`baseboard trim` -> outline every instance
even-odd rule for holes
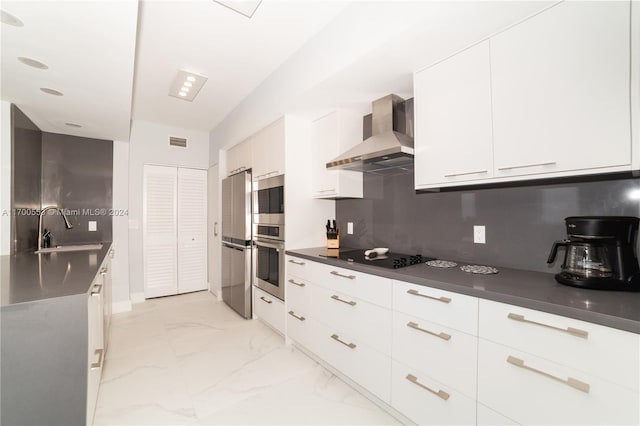
[[[115,314],[124,312],[128,312],[132,310],[132,305],[131,300],[125,300],[127,301],[116,302],[112,303],[112,313]]]
[[[144,303],[146,299],[145,300],[145,296],[144,292],[137,292],[135,293],[131,293],[130,295],[131,303],[134,304]]]

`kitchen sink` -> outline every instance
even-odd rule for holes
[[[35,251],[35,253],[52,253],[61,252],[82,251],[99,250],[103,248],[103,244],[99,243],[97,244],[92,244],[70,245],[59,246],[48,248],[43,248],[39,250]]]

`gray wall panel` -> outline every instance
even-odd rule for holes
[[[336,200],[336,218],[341,231],[341,245],[358,248],[389,247],[396,252],[420,253],[440,258],[544,272],[558,272],[564,254],[562,252],[554,265],[548,266],[546,260],[553,241],[565,237],[564,218],[573,215],[623,215],[640,216],[640,202],[631,196],[632,192],[640,193],[640,179],[628,179],[575,183],[563,183],[544,185],[481,189],[436,193],[414,193],[413,172],[402,175],[384,177],[364,174],[364,200]],[[473,244],[473,225],[486,225],[486,244]],[[347,222],[354,222],[354,235],[346,235]]]

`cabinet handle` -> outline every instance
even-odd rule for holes
[[[351,306],[355,306],[357,303],[354,301],[347,301],[342,299],[337,295],[332,295],[331,298],[337,301],[347,304]]]
[[[298,316],[293,312],[295,311],[289,311],[288,314],[301,321],[305,321],[307,319],[303,316]]]
[[[413,322],[410,322],[406,324],[408,328],[409,327],[423,332],[429,334],[447,341],[451,339],[450,335],[443,332],[439,333],[437,333],[421,328],[418,324]]]
[[[103,285],[101,284],[95,284],[92,289],[91,292],[91,296],[96,296],[101,294],[102,289]]]
[[[329,272],[333,275],[349,279],[353,280],[357,277],[353,275],[345,275],[338,273],[340,272],[334,271]]]
[[[507,362],[518,367],[526,370],[531,371],[544,376],[563,383],[569,386],[586,393],[589,393],[590,389],[590,385],[589,384],[573,378],[569,376],[566,380],[552,375],[543,371],[527,366],[523,360],[512,356],[508,356]]]
[[[218,222],[214,222],[214,236],[218,236],[218,233],[217,228]]]
[[[334,334],[331,337],[331,338],[344,345],[350,348],[350,349],[354,349],[358,346],[356,344],[352,343],[347,343],[340,339],[338,335]]]
[[[439,397],[444,400],[448,400],[450,396],[446,391],[440,390],[436,391],[418,382],[418,381],[417,377],[409,373],[406,377],[407,380],[414,384],[418,386]]]
[[[92,363],[90,367],[92,371],[93,370],[98,369],[102,367],[103,359],[104,349],[97,349],[96,351],[95,349],[94,355],[99,355],[99,357],[98,362],[94,363]]]
[[[303,283],[299,283],[292,279],[289,279],[288,281],[293,284],[300,287],[305,287],[305,284]]]
[[[468,175],[475,174],[481,174],[488,173],[488,170],[480,170],[476,171],[464,172],[448,174],[444,175],[444,177],[452,177]]]
[[[545,162],[529,164],[519,165],[509,166],[499,167],[498,170],[507,170],[532,167],[541,166],[554,165],[556,164],[555,160],[550,162]]]
[[[269,304],[273,303],[272,302],[271,300],[268,300],[263,297],[262,295],[260,298],[260,299]]]
[[[290,259],[289,262],[294,264],[302,266],[303,265],[305,265],[305,262],[299,262],[292,259]]]
[[[446,297],[434,297],[419,293],[417,290],[409,289],[411,290],[407,290],[407,293],[416,296],[418,296],[438,301],[443,303],[447,303],[447,304],[451,302],[451,299]]]
[[[319,190],[315,192],[319,193],[334,192],[335,192],[335,189],[331,188],[332,189]]]
[[[109,253],[110,258],[113,259],[115,256],[115,249],[112,248]]]
[[[100,272],[101,275],[104,275],[108,273],[108,269],[109,268],[105,267],[101,269]]]
[[[508,318],[515,321],[532,324],[556,330],[570,334],[574,336],[586,339],[588,338],[588,332],[583,330],[574,328],[572,327],[562,328],[538,322],[528,320],[522,315],[517,314],[513,313],[509,313]]]

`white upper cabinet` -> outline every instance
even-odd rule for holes
[[[494,136],[496,176],[511,176],[548,173],[631,165],[631,146],[629,101],[630,53],[630,2],[564,2],[491,39],[491,60]]]
[[[416,126],[415,149],[416,162],[415,187],[419,189],[611,172],[632,171],[632,151],[630,102],[631,78],[631,2],[576,2],[560,3],[492,37],[426,69],[414,73]]]
[[[347,111],[337,110],[312,122],[312,156],[313,160],[312,177],[312,197],[317,198],[362,198],[363,194],[362,172],[358,172],[342,170],[326,170],[326,163],[330,161],[348,149],[361,142],[363,133],[362,128],[363,119],[361,115]]]
[[[226,152],[227,166],[227,175],[231,175],[238,171],[251,168],[253,161],[253,153],[252,136],[243,142],[234,146]]]
[[[265,128],[254,135],[251,139],[251,143],[253,146],[253,151],[252,178],[254,181],[282,174],[284,173],[285,157],[285,139],[284,118],[280,118]]]
[[[436,65],[416,73],[414,80],[415,104],[416,135],[415,154],[415,180],[417,190],[428,184],[466,181],[493,176],[492,136],[491,119],[491,86],[489,42],[485,41],[466,50]]]

